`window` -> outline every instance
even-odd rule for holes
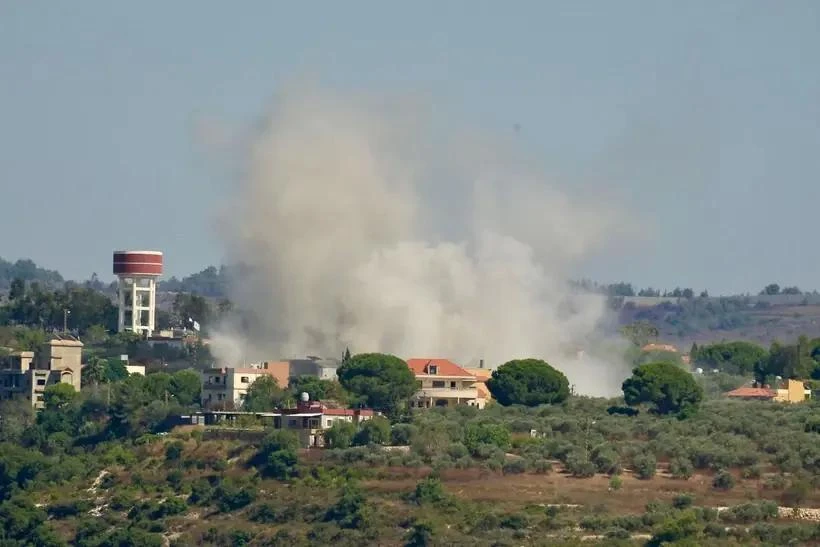
[[[241,383],[245,383],[245,384],[249,383],[249,377],[245,376],[242,376],[241,379]]]
[[[450,388],[452,389],[456,389],[457,387],[457,383],[455,381],[451,381],[450,384]]]
[[[430,365],[429,368],[429,374],[434,375],[438,374],[437,373],[437,366],[435,365]]]
[[[38,378],[37,381],[37,385],[39,386],[43,386],[46,384],[46,380],[43,378]]]
[[[213,384],[214,383],[220,383],[220,377],[212,377]]]
[[[445,386],[445,382],[443,381],[433,381],[432,383],[432,387],[435,388],[444,388]]]

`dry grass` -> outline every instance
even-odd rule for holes
[[[642,513],[649,501],[670,501],[680,493],[689,493],[696,498],[698,505],[718,507],[735,505],[752,501],[768,500],[779,501],[782,490],[765,490],[759,480],[738,480],[733,490],[723,491],[712,488],[712,476],[708,474],[697,474],[686,481],[657,476],[650,480],[640,480],[628,473],[621,475],[622,485],[619,490],[610,490],[608,476],[600,475],[585,479],[574,478],[561,473],[542,475],[525,474],[517,475],[502,475],[479,469],[444,470],[440,476],[445,488],[454,495],[466,500],[524,505],[531,504],[576,504],[586,506],[605,504],[615,513]],[[370,491],[383,493],[409,491],[413,489],[418,479],[428,474],[429,470],[420,469],[392,478],[386,475],[383,479],[364,482]],[[804,502],[803,506],[820,507],[820,492],[813,491]]]

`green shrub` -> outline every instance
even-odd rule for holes
[[[636,477],[643,480],[651,479],[656,473],[657,462],[654,455],[646,453],[647,454],[640,454],[633,458],[633,467]]]
[[[692,506],[694,500],[691,494],[683,493],[676,496],[673,500],[672,505],[677,509],[684,509]]]
[[[47,509],[49,517],[59,520],[77,516],[81,514],[86,513],[92,508],[92,503],[88,500],[78,500],[68,502],[51,504]]]
[[[509,430],[504,425],[493,423],[470,423],[465,427],[463,437],[463,442],[467,449],[474,453],[481,446],[487,445],[496,447],[502,451],[509,449],[511,443]]]
[[[181,456],[184,449],[184,444],[180,441],[175,441],[166,445],[165,456],[167,461],[175,461],[179,460]]]
[[[175,491],[179,491],[181,487],[183,482],[184,476],[182,471],[178,469],[174,469],[166,474],[166,481]]]
[[[758,479],[761,477],[762,473],[761,467],[758,465],[753,465],[741,469],[741,477],[745,479]]]
[[[533,473],[540,474],[549,474],[552,470],[552,463],[548,460],[543,458],[539,458],[534,460],[530,466]]]
[[[345,449],[351,447],[355,436],[357,432],[356,427],[353,423],[336,421],[324,434],[325,443],[329,448],[340,449]]]
[[[457,460],[461,458],[468,457],[470,453],[466,446],[462,443],[458,442],[459,443],[451,443],[447,449],[447,453],[452,460]]]
[[[442,483],[438,477],[430,476],[418,482],[414,492],[411,496],[412,501],[419,505],[432,504],[440,504],[449,501],[449,497],[443,487]]]
[[[763,482],[763,488],[769,490],[778,490],[782,489],[786,487],[788,483],[787,479],[781,474],[771,475],[765,478]]]
[[[241,487],[231,482],[225,481],[214,492],[213,498],[221,512],[231,512],[242,508],[248,505],[256,499],[256,490],[247,486]]]
[[[339,527],[347,529],[361,529],[367,526],[368,522],[368,513],[366,509],[364,495],[360,488],[352,482],[348,482],[342,489],[340,498],[326,513],[324,521],[329,522],[335,522]]]
[[[678,479],[688,479],[694,474],[694,468],[690,460],[687,458],[678,457],[670,461],[669,470],[672,477]]]
[[[391,429],[389,420],[380,416],[376,416],[371,419],[364,422],[359,431],[353,436],[353,444],[359,446],[372,444],[383,445],[389,444],[391,440]]]
[[[731,490],[735,484],[735,480],[732,474],[726,470],[719,470],[713,478],[712,484],[713,488],[721,490]]]
[[[413,425],[400,423],[392,426],[391,431],[391,444],[395,446],[409,446],[417,428]]]
[[[527,472],[527,462],[522,458],[516,458],[507,461],[503,466],[502,470],[504,474],[521,474]]]
[[[617,452],[611,448],[607,447],[602,448],[598,447],[593,451],[592,460],[596,468],[598,473],[613,475],[618,475],[621,471],[620,458]]]
[[[748,503],[731,507],[723,511],[719,514],[720,520],[727,522],[741,524],[748,524],[777,518],[778,514],[778,508],[776,503],[766,501],[758,503]]]
[[[782,502],[785,506],[792,507],[798,507],[805,501],[812,489],[810,483],[806,480],[802,480],[799,478],[795,478],[781,496]]]
[[[568,473],[577,478],[587,478],[595,476],[596,469],[595,464],[588,460],[585,453],[580,452],[576,452],[567,456],[565,466]]]
[[[618,490],[622,487],[623,481],[621,477],[617,475],[615,475],[610,478],[609,484],[609,488],[614,491]]]

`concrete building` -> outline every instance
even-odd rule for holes
[[[131,375],[137,375],[146,376],[146,369],[145,365],[132,365],[126,364],[125,367],[126,371]]]
[[[36,352],[22,351],[0,359],[0,398],[9,399],[26,397],[37,410],[44,407],[43,395],[47,387],[59,383],[67,383],[79,391],[81,387],[82,361],[82,343],[77,339],[68,335],[56,335]]]
[[[811,398],[811,390],[807,389],[803,381],[788,379],[783,383],[782,387],[777,389],[774,400],[778,402],[796,403],[805,401]]]
[[[338,380],[337,370],[341,365],[340,360],[322,358],[314,356],[309,356],[304,359],[289,359],[290,373],[290,377],[305,376],[315,376],[324,380]]]
[[[156,281],[163,271],[163,256],[161,252],[155,251],[115,251],[113,255],[113,273],[118,277],[118,332],[129,331],[145,336],[151,336],[155,328],[156,290]]]
[[[296,433],[302,448],[325,447],[324,433],[336,423],[343,422],[358,424],[371,419],[378,414],[370,409],[331,408],[320,402],[302,399],[298,402],[295,408],[284,409],[268,412],[255,413],[230,411],[214,411],[202,413],[202,421],[207,426],[217,425],[228,426],[241,421],[243,417],[249,417],[276,429],[286,429]],[[188,419],[192,422],[201,420]]]
[[[250,386],[259,378],[269,376],[274,378],[279,386],[284,388],[288,386],[290,371],[289,363],[284,361],[266,362],[242,367],[227,367],[206,369],[201,372],[202,382],[201,404],[205,408],[214,408],[233,409],[240,408],[242,404]]]
[[[435,359],[418,358],[406,360],[408,365],[420,383],[420,390],[411,398],[410,405],[416,408],[443,407],[454,406],[463,404],[483,408],[486,399],[479,397],[477,386],[477,378],[458,365],[446,359]]]

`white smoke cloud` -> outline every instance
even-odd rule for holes
[[[249,266],[234,284],[231,296],[239,308],[249,311],[255,319],[241,329],[226,325],[211,343],[218,357],[236,363],[240,354],[249,359],[273,359],[308,355],[339,356],[346,346],[355,352],[382,351],[405,357],[447,357],[466,365],[476,365],[480,358],[493,367],[515,357],[542,357],[565,372],[581,394],[606,395],[616,392],[627,372],[617,355],[578,358],[575,352],[598,338],[597,330],[606,313],[603,299],[572,292],[566,283],[574,264],[605,243],[619,223],[618,214],[592,201],[580,206],[543,178],[506,158],[499,147],[433,129],[433,121],[411,102],[375,107],[300,89],[280,96],[262,127],[257,129],[243,163],[243,174],[224,210],[222,229],[229,261]]]

